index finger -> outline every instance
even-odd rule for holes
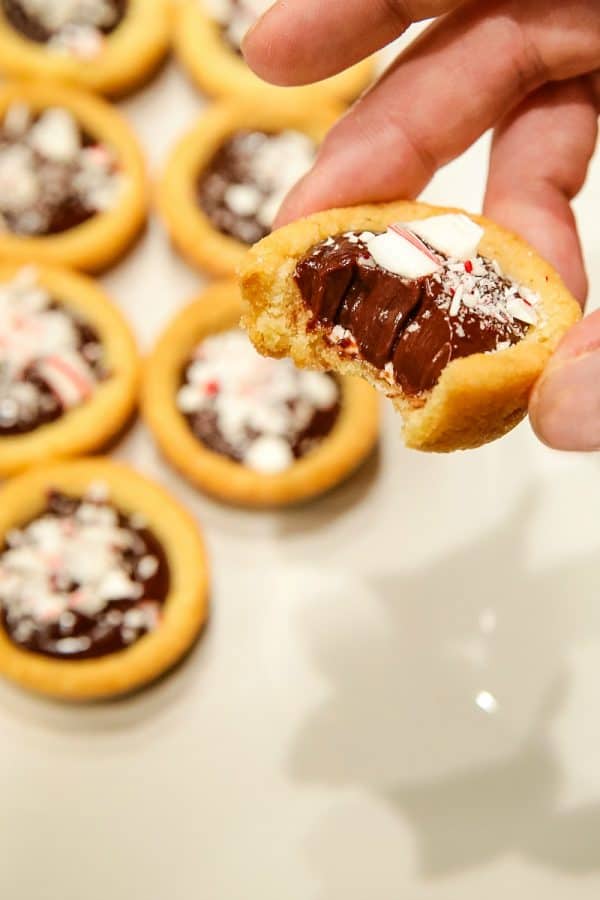
[[[243,48],[247,62],[261,78],[280,85],[302,84],[320,80],[342,71],[399,37],[412,23],[441,15],[461,5],[464,0],[328,0],[290,0],[285,3],[279,2],[263,16],[246,37]]]
[[[600,68],[600,44],[593,36],[600,32],[600,7],[596,0],[573,0],[572,4],[556,4],[551,27],[539,27],[548,0],[491,0],[486,4],[468,3],[434,23],[399,58],[397,62],[331,131],[319,151],[315,166],[288,197],[277,219],[277,226],[319,209],[417,196],[439,168],[465,151],[473,142],[546,81],[568,79]]]

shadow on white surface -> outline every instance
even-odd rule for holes
[[[600,570],[597,552],[536,570],[527,563],[525,548],[530,525],[541,498],[533,491],[527,494],[508,520],[465,547],[416,572],[393,571],[358,582],[343,574],[333,575],[304,606],[296,605],[296,626],[324,680],[324,699],[304,720],[293,741],[288,761],[291,776],[302,784],[371,794],[380,798],[412,831],[421,878],[429,879],[480,866],[502,856],[516,854],[553,867],[580,872],[599,870],[600,801],[568,804],[569,761],[553,741],[553,724],[569,700],[571,688],[567,659],[570,645],[582,631],[598,639],[595,599],[600,595]],[[335,854],[323,854],[330,844],[329,825],[339,833],[340,822],[325,816],[308,840],[307,851],[321,874],[327,900],[340,897]]]

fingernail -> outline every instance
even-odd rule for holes
[[[571,359],[552,364],[534,390],[530,408],[531,421],[535,431],[542,441],[552,447],[563,450],[590,451],[600,449],[600,349]]]

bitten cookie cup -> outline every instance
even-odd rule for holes
[[[50,657],[22,648],[8,636],[5,619],[0,628],[0,674],[28,689],[55,697],[74,701],[106,698],[130,692],[154,680],[177,663],[191,647],[205,622],[208,610],[208,565],[203,541],[196,524],[189,514],[160,487],[123,465],[99,458],[56,465],[33,470],[15,479],[0,490],[0,546],[6,547],[7,536],[36,519],[46,508],[49,491],[59,491],[68,497],[83,498],[92,487],[95,492],[101,487],[116,510],[124,516],[141,518],[163,548],[169,571],[169,586],[161,617],[154,630],[144,634],[124,649],[90,659],[70,659]],[[0,554],[0,573],[3,560]]]
[[[75,31],[72,27],[65,29],[65,40],[59,45],[33,41],[16,29],[0,6],[0,68],[8,77],[47,79],[68,83],[113,96],[125,94],[146,81],[164,57],[170,45],[173,12],[169,0],[128,0],[123,18],[108,35],[91,29]]]
[[[322,212],[277,231],[252,248],[242,268],[241,283],[245,306],[244,323],[259,352],[276,357],[290,355],[299,365],[361,376],[391,398],[403,419],[405,444],[419,450],[444,452],[477,447],[508,432],[525,416],[530,392],[563,334],[580,318],[581,310],[552,267],[539,257],[524,241],[486,219],[420,203],[402,202]],[[395,275],[406,276],[411,265],[416,266],[412,281],[401,278],[379,300],[371,293],[370,319],[382,328],[395,315],[405,315],[393,310],[394,291],[415,286],[419,291],[419,277],[430,271],[459,272],[460,292],[446,292],[449,307],[446,323],[467,321],[453,318],[460,310],[465,284],[460,281],[477,266],[485,274],[495,271],[504,289],[517,303],[515,319],[496,307],[490,314],[508,322],[507,328],[521,328],[522,338],[503,342],[490,352],[463,353],[446,364],[432,388],[418,392],[407,391],[398,384],[393,344],[391,360],[383,369],[366,360],[352,333],[330,321],[324,323],[305,302],[297,280],[299,263],[327,241],[334,250],[342,235],[350,235],[347,249],[359,244],[368,258],[356,260],[369,270],[366,275],[341,274],[342,291],[357,289],[353,304],[343,306],[351,319],[359,311],[361,284],[383,261]],[[437,240],[430,226],[425,231],[418,221],[446,215],[450,222],[478,238],[470,253],[453,260],[431,251]],[[411,340],[425,324],[409,317],[403,320],[401,338]],[[473,310],[481,298],[468,295],[469,308],[463,308],[474,334],[480,328]],[[507,279],[533,302],[523,301]],[[422,240],[412,231],[407,235],[407,223],[421,233]],[[422,369],[427,369],[433,360],[423,357]],[[403,255],[403,266],[397,267],[397,251]],[[438,279],[437,290],[444,291],[440,275]],[[368,248],[377,253],[377,265]],[[378,233],[377,246],[370,243]],[[536,312],[531,319],[532,302]]]
[[[45,111],[64,109],[73,117],[82,132],[99,145],[107,148],[114,156],[119,178],[119,189],[115,201],[83,222],[58,233],[34,235],[16,233],[3,226],[0,230],[0,256],[15,261],[29,262],[33,261],[70,267],[92,272],[103,270],[122,256],[144,225],[147,208],[147,184],[144,158],[134,134],[123,118],[107,103],[89,94],[55,84],[22,82],[0,86],[0,127],[10,109],[17,107],[27,110],[35,117],[43,115]]]
[[[372,59],[366,60],[333,77],[313,85],[294,87],[278,87],[264,82],[253,73],[244,60],[226,40],[219,23],[210,14],[210,7],[207,0],[180,0],[176,18],[174,44],[177,55],[193,79],[203,91],[216,97],[242,96],[250,99],[275,99],[293,106],[296,102],[353,101],[368,85],[375,75],[375,65]]]
[[[211,287],[197,300],[184,309],[165,332],[147,362],[142,397],[143,414],[163,453],[186,478],[203,490],[226,502],[247,507],[274,507],[305,501],[330,489],[348,477],[371,453],[378,439],[379,423],[379,402],[375,391],[359,379],[343,376],[339,379],[340,409],[332,428],[315,449],[276,474],[264,474],[209,449],[196,437],[177,403],[177,396],[187,364],[203,339],[238,328],[242,306],[237,285],[233,282],[222,282]]]
[[[157,191],[157,203],[172,240],[184,257],[193,265],[217,275],[228,276],[235,274],[250,245],[218,230],[200,204],[199,187],[204,174],[221,148],[238,133],[248,131],[276,134],[288,131],[296,131],[308,136],[318,145],[338,117],[339,109],[325,106],[315,109],[307,103],[297,103],[284,106],[253,99],[243,103],[233,102],[216,104],[203,113],[196,126],[182,138],[171,153]]]
[[[63,411],[59,418],[23,433],[7,435],[0,430],[0,477],[6,477],[46,461],[80,455],[102,448],[125,426],[136,405],[140,371],[139,359],[134,338],[125,319],[96,283],[89,278],[62,269],[40,265],[24,269],[15,264],[0,262],[0,294],[13,281],[27,274],[34,292],[40,287],[59,308],[94,330],[102,349],[102,366],[106,374],[88,391],[88,385],[81,384],[82,374],[66,360],[49,355],[43,361],[56,365],[58,379],[61,383],[66,365],[67,388],[71,390],[71,378],[76,392],[81,391],[81,402]],[[38,362],[42,361],[43,350],[41,346]],[[31,328],[36,329],[36,323],[32,319]],[[0,402],[0,423],[3,417]],[[0,401],[4,395],[0,389]]]

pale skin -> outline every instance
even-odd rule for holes
[[[280,85],[303,84],[335,74],[397,38],[411,23],[432,17],[437,18],[328,135],[313,169],[291,194],[278,217],[278,225],[324,208],[418,196],[438,168],[461,154],[489,128],[495,129],[483,212],[524,237],[556,267],[577,299],[584,304],[588,285],[571,201],[583,186],[596,143],[600,96],[600,0],[306,0],[280,0],[249,33],[243,46],[247,61],[262,78]],[[600,450],[600,310],[588,316],[567,335],[531,396],[530,417],[535,431],[544,442],[559,449]]]

